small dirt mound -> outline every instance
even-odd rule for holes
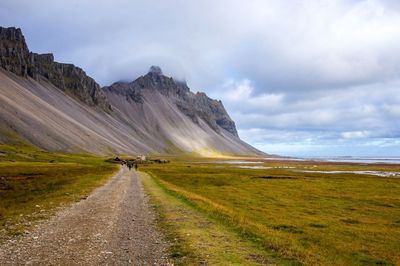
[[[285,176],[257,176],[252,178],[267,179],[294,179],[293,177]]]

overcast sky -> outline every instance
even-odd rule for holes
[[[186,0],[153,1],[115,0],[111,1],[91,0],[40,0],[1,0],[0,5],[0,25],[21,27],[31,51],[42,53],[53,52],[57,61],[73,63],[81,67],[103,86],[119,80],[132,80],[146,72],[150,65],[159,65],[165,73],[179,79],[185,79],[193,91],[203,91],[212,97],[221,99],[237,126],[241,138],[260,149],[270,153],[299,156],[344,155],[400,155],[400,1],[396,0],[274,0],[217,0],[190,1]]]

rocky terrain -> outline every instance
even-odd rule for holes
[[[147,74],[129,82],[118,82],[102,88],[80,68],[73,65],[55,62],[52,54],[38,54],[30,52],[20,29],[0,27],[0,142],[12,142],[21,139],[48,150],[75,151],[86,151],[100,154],[123,153],[172,153],[191,152],[203,155],[228,154],[256,155],[262,153],[239,139],[235,124],[227,113],[221,101],[211,99],[202,92],[192,93],[186,83],[164,75],[159,67],[152,66]]]

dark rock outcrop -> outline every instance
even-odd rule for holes
[[[148,72],[148,74],[152,75],[161,76],[163,75],[163,73],[160,67],[158,66],[151,66]]]
[[[26,77],[28,72],[29,56],[29,51],[27,46],[23,35],[20,29],[12,27],[6,28],[0,27],[0,63],[1,67],[20,76]]]
[[[226,130],[236,136],[238,135],[234,121],[230,117],[226,111],[221,101],[216,100],[209,98],[205,93],[199,92],[195,94],[195,97],[191,101],[185,102],[188,108],[189,112],[193,112],[209,124],[214,130],[218,131],[218,126]]]
[[[112,86],[108,86],[101,88],[105,91],[106,91],[120,95],[123,95],[127,101],[133,103],[131,102],[142,104],[143,102],[143,97],[141,91],[141,89],[136,86],[132,83],[117,82],[110,85]]]
[[[6,28],[0,27],[0,63],[1,67],[20,76],[27,77],[31,77],[37,80],[44,78],[60,89],[89,105],[98,107],[106,111],[110,111],[111,107],[108,103],[106,98],[99,85],[80,68],[70,64],[66,64],[55,62],[53,54],[38,54],[30,52],[26,44],[24,36],[19,28]]]

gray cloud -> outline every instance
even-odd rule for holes
[[[22,28],[31,50],[38,52],[54,52],[56,59],[62,62],[71,62],[80,66],[104,86],[118,80],[131,80],[144,73],[150,65],[157,64],[163,68],[164,72],[180,79],[186,79],[191,89],[204,91],[223,100],[228,110],[236,121],[242,137],[258,147],[278,153],[295,154],[316,153],[320,154],[353,152],[367,154],[379,153],[398,154],[400,125],[400,97],[398,92],[400,83],[400,5],[394,0],[279,1],[265,0],[241,1],[237,0],[205,1],[160,0],[140,1],[118,0],[114,1],[44,0],[40,2],[25,0],[3,0],[0,4],[0,23],[5,26],[16,26]]]

